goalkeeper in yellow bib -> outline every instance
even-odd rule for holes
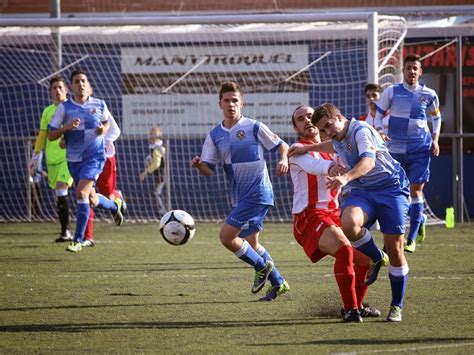
[[[64,78],[57,76],[50,79],[50,92],[53,102],[43,110],[40,123],[40,130],[35,142],[33,158],[30,162],[29,167],[30,175],[36,171],[40,154],[45,149],[46,160],[48,176],[48,184],[55,192],[57,200],[57,211],[61,227],[61,231],[59,237],[54,241],[59,242],[65,242],[72,241],[73,238],[70,231],[68,191],[74,181],[69,172],[66,159],[66,150],[60,146],[60,140],[52,141],[47,140],[48,126],[59,104],[67,100],[67,96],[68,90]]]

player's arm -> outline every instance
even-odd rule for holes
[[[191,160],[191,166],[197,169],[201,175],[209,177],[213,175],[215,167],[219,160],[217,149],[210,134],[208,134],[204,142],[201,156],[197,155]]]
[[[297,143],[298,144],[293,144],[290,148],[288,154],[289,158],[295,155],[299,155],[308,153],[309,151],[313,151],[332,154],[336,152],[335,151],[331,140],[328,140],[321,143],[317,143],[309,145],[305,145]]]
[[[97,128],[96,131],[97,135],[103,135],[105,136],[108,132],[111,126],[110,120],[113,119],[113,118],[105,103],[106,102],[103,102],[104,106],[101,120],[100,124]]]
[[[285,175],[288,171],[289,164],[288,161],[288,152],[289,148],[287,143],[283,142],[282,143],[278,148],[280,159],[277,164],[277,176],[281,176]]]
[[[389,141],[390,139],[384,132],[383,123],[383,119],[387,114],[391,106],[393,94],[393,87],[391,86],[382,92],[381,96],[375,105],[376,107],[376,114],[374,120],[374,126],[377,131],[382,137],[385,141]]]
[[[57,108],[55,113],[48,127],[48,139],[52,141],[60,138],[66,132],[73,129],[79,127],[81,121],[78,117],[70,121],[67,125],[63,125],[65,117],[65,112],[63,104],[59,104]]]
[[[441,121],[442,123],[441,114],[439,108],[439,101],[437,96],[435,95],[434,99],[432,103],[429,107],[429,111],[430,117],[432,124],[432,154],[435,156],[439,156],[440,151],[439,146],[439,139],[441,127]]]
[[[37,169],[39,158],[39,156],[45,145],[48,133],[48,132],[44,130],[40,130],[36,138],[33,154],[29,164],[29,171],[30,175],[34,175]]]
[[[368,128],[365,128],[360,130],[356,133],[355,140],[357,144],[357,149],[359,153],[359,160],[352,168],[342,175],[331,178],[328,184],[328,188],[336,190],[346,185],[350,182],[368,174],[375,166],[377,145],[377,138],[372,134]]]
[[[213,175],[213,171],[207,164],[207,163],[202,160],[200,156],[195,156],[191,161],[191,166],[197,169],[201,175],[209,177]]]

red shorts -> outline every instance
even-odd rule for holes
[[[96,183],[96,191],[107,197],[107,198],[115,192],[116,188],[116,160],[115,155],[113,157],[107,158],[102,172],[99,177]]]
[[[306,210],[294,216],[294,236],[296,240],[303,248],[306,254],[311,260],[314,263],[323,258],[326,254],[322,252],[318,249],[320,237],[326,228],[333,225],[341,226],[340,217],[340,211],[339,209],[328,211],[329,210],[307,209]]]

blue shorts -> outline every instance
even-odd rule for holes
[[[405,226],[409,205],[407,191],[397,190],[394,188],[389,188],[375,191],[357,189],[353,189],[344,199],[342,210],[350,206],[360,207],[368,216],[368,221],[365,226],[372,225],[378,219],[381,232],[385,234],[405,234]]]
[[[404,169],[411,184],[418,184],[425,183],[429,181],[430,173],[431,151],[427,150],[427,151],[418,152],[401,154],[395,153],[391,153],[392,157],[398,161]]]
[[[226,223],[230,225],[240,229],[239,237],[245,238],[255,233],[260,232],[263,228],[263,221],[271,205],[266,205],[244,202],[240,202],[237,206],[233,208],[230,214],[226,219]]]
[[[81,180],[89,180],[96,181],[98,177],[102,171],[104,167],[105,161],[104,159],[93,159],[89,160],[80,162],[68,162],[68,169],[76,184]]]

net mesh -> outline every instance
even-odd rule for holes
[[[0,66],[1,114],[0,153],[6,160],[0,175],[6,190],[0,196],[0,221],[56,220],[54,196],[43,177],[32,183],[26,169],[31,152],[32,137],[38,128],[42,110],[50,103],[48,79],[56,73],[68,78],[72,70],[79,68],[86,70],[96,96],[105,100],[111,112],[122,129],[122,134],[117,142],[118,186],[127,200],[127,214],[130,221],[158,220],[161,214],[152,178],[140,182],[139,177],[149,153],[148,133],[152,127],[160,126],[167,147],[166,162],[166,183],[161,197],[166,209],[183,209],[192,214],[196,220],[216,221],[224,219],[230,208],[227,183],[221,168],[211,179],[202,178],[190,165],[191,158],[201,152],[201,146],[208,131],[221,121],[222,114],[218,106],[218,90],[223,80],[234,80],[240,83],[244,96],[243,114],[262,121],[289,143],[296,141],[290,119],[293,109],[300,104],[318,105],[323,102],[333,102],[348,117],[358,117],[366,112],[363,89],[368,80],[367,23],[363,21],[321,21],[301,23],[247,23],[227,25],[189,24],[158,26],[83,26],[54,29],[47,27],[0,27]],[[406,25],[403,18],[381,16],[379,20],[378,55],[380,81],[385,85],[400,81],[401,52]],[[267,215],[270,221],[291,221],[291,183],[289,178],[274,176],[277,154],[268,154],[267,159],[275,194],[275,206]],[[59,59],[57,47],[62,50]]]

